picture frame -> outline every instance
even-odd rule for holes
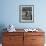
[[[19,5],[19,21],[23,23],[30,23],[34,22],[34,5]]]

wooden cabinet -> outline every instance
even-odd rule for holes
[[[5,46],[44,46],[44,37],[45,35],[44,34],[46,33],[42,32],[3,32],[3,40],[2,45]]]

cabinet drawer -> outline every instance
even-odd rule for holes
[[[24,36],[32,36],[30,35],[35,36],[44,36],[44,32],[26,32],[25,31]]]
[[[44,42],[44,36],[32,36],[32,43],[35,44],[43,44]]]
[[[2,46],[23,46],[23,43],[20,43],[18,44],[19,43],[15,44],[17,43],[11,44],[7,43],[9,44],[2,44]]]
[[[1,46],[15,46],[17,45],[11,44],[4,44]]]
[[[44,44],[32,44],[32,46],[44,46]]]
[[[3,35],[6,36],[23,36],[23,32],[4,32]]]
[[[11,43],[18,42],[19,40],[19,42],[23,41],[23,36],[4,36],[3,39],[3,43]]]

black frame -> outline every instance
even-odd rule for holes
[[[19,8],[19,21],[23,23],[30,23],[34,22],[34,5],[20,5]]]

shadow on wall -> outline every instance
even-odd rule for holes
[[[4,24],[0,24],[0,43],[2,43],[2,40],[3,32],[7,31],[3,29],[6,28]]]

